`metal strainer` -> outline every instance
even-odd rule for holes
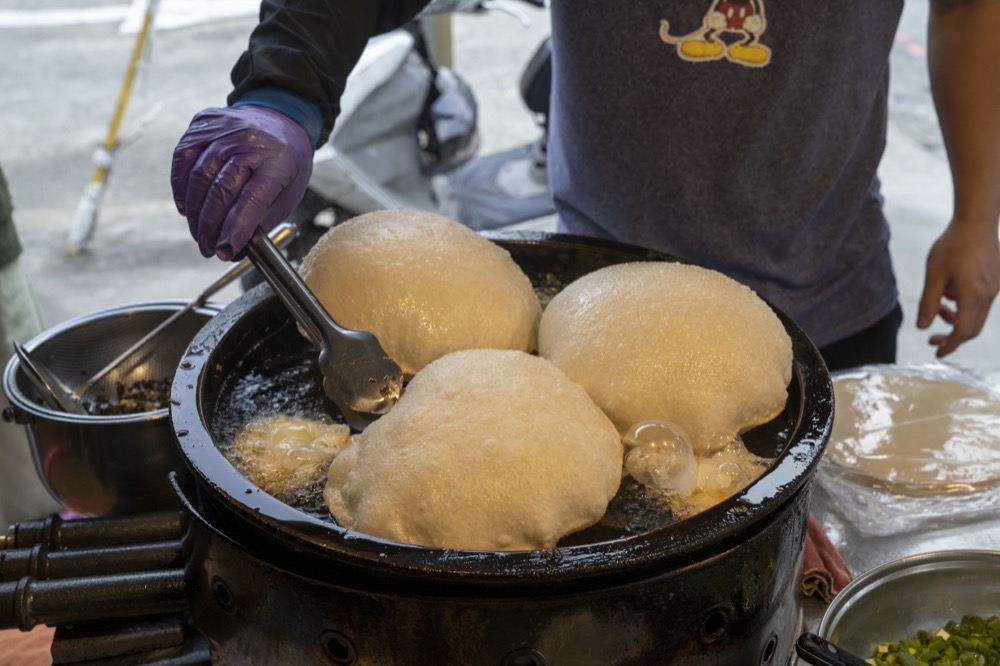
[[[72,387],[82,383],[126,350],[175,311],[185,306],[187,302],[164,302],[129,305],[84,316],[49,330],[25,345],[35,359],[41,362],[67,385]],[[82,397],[83,402],[95,400],[99,395],[114,396],[118,385],[127,386],[139,381],[168,379],[172,376],[188,343],[217,309],[205,308],[189,317],[183,317],[158,339],[156,344],[149,345],[133,354],[89,388]],[[35,390],[27,383],[20,383],[26,378],[18,374],[18,387],[29,394]]]
[[[38,473],[54,497],[78,513],[95,516],[130,513],[172,507],[176,501],[168,480],[169,472],[187,473],[168,419],[168,408],[137,414],[102,416],[69,413],[48,407],[27,376],[17,355],[8,362],[3,377],[3,391],[10,403],[3,413],[5,421],[26,425]],[[23,346],[67,385],[77,385],[116,357],[163,320],[188,304],[184,300],[124,305],[75,318],[41,333]],[[91,401],[103,394],[115,398],[119,384],[127,387],[139,381],[171,379],[195,335],[219,310],[206,305],[181,317],[153,344],[145,347],[110,372],[86,392],[84,402]]]

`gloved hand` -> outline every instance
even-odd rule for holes
[[[306,132],[300,125],[283,114],[265,107],[246,105],[238,107],[206,109],[196,115],[175,149],[172,162],[171,179],[175,203],[179,212],[187,217],[191,234],[204,257],[216,256],[228,262],[241,253],[258,226],[269,231],[283,221],[302,199],[311,175],[313,148]]]

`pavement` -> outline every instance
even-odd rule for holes
[[[143,300],[191,300],[227,268],[221,261],[201,258],[172,202],[169,184],[170,152],[194,113],[207,106],[222,105],[230,87],[228,73],[255,22],[255,2],[236,0],[208,4],[163,0],[148,61],[138,75],[122,124],[123,144],[117,151],[90,249],[71,256],[66,247],[74,212],[93,171],[92,156],[105,137],[133,45],[140,2],[89,0],[84,8],[74,0],[7,0],[0,14],[0,70],[4,86],[4,104],[0,106],[0,159],[11,186],[18,228],[25,248],[21,263],[33,286],[47,327],[95,310]],[[917,330],[913,321],[922,286],[926,253],[949,219],[951,203],[950,176],[930,100],[923,39],[928,0],[907,1],[892,59],[892,101],[888,145],[880,172],[893,233],[892,247],[905,315],[898,360],[903,364],[934,361],[928,332]],[[517,89],[519,71],[547,30],[546,13],[528,8],[529,28],[502,14],[456,18],[452,24],[454,68],[469,80],[479,99],[484,151],[509,147],[535,135],[535,124],[520,104]],[[1000,312],[993,313],[980,337],[962,347],[948,361],[978,373],[1000,374]],[[234,285],[212,299],[222,305],[241,293]],[[192,18],[192,7],[218,6],[216,13]]]

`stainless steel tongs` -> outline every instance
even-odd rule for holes
[[[376,337],[370,332],[343,328],[335,322],[303,280],[265,233],[258,227],[247,247],[249,257],[305,331],[313,344],[320,348],[319,366],[324,378],[324,391],[340,410],[351,428],[360,431],[394,406],[402,391],[403,379],[400,367],[385,352]]]

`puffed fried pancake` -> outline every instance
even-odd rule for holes
[[[740,433],[774,418],[785,406],[792,369],[791,340],[774,311],[750,289],[718,272],[695,266],[669,262],[636,262],[609,266],[579,278],[554,297],[545,310],[539,329],[539,353],[580,383],[623,433],[645,421],[671,422],[681,427],[690,437],[696,453],[702,452],[719,433]]]
[[[429,212],[409,210],[387,210],[366,214],[337,225],[324,235],[303,260],[300,273],[336,322],[345,327],[371,331],[408,377],[439,356],[462,349],[489,348],[534,351],[541,308],[529,279],[504,249],[457,222]]]
[[[622,468],[622,445],[614,426],[581,387],[548,361],[519,351],[499,350],[468,350],[445,355],[418,372],[393,410],[352,438],[351,444],[331,462],[324,498],[339,525],[370,535],[427,547],[491,551],[543,549],[554,546],[560,538],[599,521],[620,483]]]

